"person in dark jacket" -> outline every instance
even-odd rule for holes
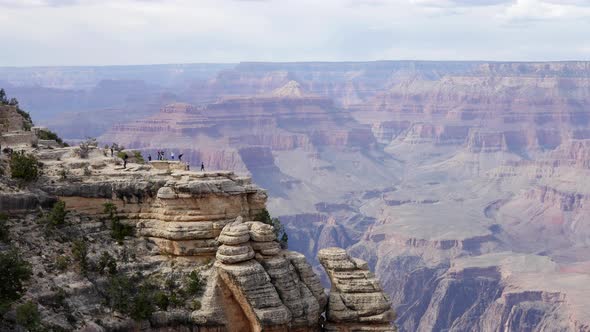
[[[205,171],[204,163],[202,161],[201,166],[201,171]]]
[[[124,168],[125,170],[126,166],[128,157],[129,156],[125,153],[123,157],[124,165],[123,169]]]

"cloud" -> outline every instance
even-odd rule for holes
[[[493,6],[511,4],[515,0],[412,0],[412,3],[418,5],[434,7],[442,7],[446,8],[451,7],[470,7]]]
[[[590,29],[590,20],[583,19],[590,8],[584,1],[525,0],[511,1],[489,0],[447,0],[443,1],[419,0],[117,0],[0,0],[0,40],[12,46],[2,50],[0,66],[29,65],[91,65],[208,62],[279,61],[417,59],[438,60],[467,59],[513,60],[582,59],[588,58],[586,34]]]
[[[558,1],[550,0],[519,0],[508,7],[501,17],[511,23],[524,23],[537,21],[560,20],[573,20],[583,18],[590,18],[590,1],[572,0],[562,0]]]

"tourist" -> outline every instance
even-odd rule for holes
[[[178,160],[181,161],[182,161],[182,158],[183,154],[179,154],[178,156]]]
[[[202,161],[201,166],[201,171],[205,171],[204,163]]]
[[[170,154],[171,160],[174,160],[174,152],[171,152]]]
[[[111,153],[111,157],[115,156],[114,155],[114,150],[112,146],[111,146],[110,151]]]
[[[151,154],[148,154],[148,161],[152,162],[150,161],[152,161],[152,157]]]
[[[122,168],[126,169],[126,167],[128,156],[125,152],[123,158],[124,163],[124,167]]]

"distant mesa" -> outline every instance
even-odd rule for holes
[[[291,98],[300,98],[306,95],[303,90],[301,86],[297,81],[292,80],[283,86],[272,91],[271,95],[274,97]]]

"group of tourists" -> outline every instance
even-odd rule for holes
[[[165,160],[165,151],[163,150],[158,150],[157,153],[157,160]],[[175,155],[174,152],[171,152],[170,155],[170,160],[174,160],[175,159]],[[181,161],[182,161],[183,154],[179,154],[178,156],[178,160]],[[151,161],[152,159],[151,154],[148,155],[148,160]]]
[[[157,150],[157,160],[165,160],[165,150]],[[175,160],[175,155],[173,151],[171,151],[170,154],[170,160]],[[182,162],[183,153],[182,153],[178,155],[178,161]],[[205,171],[204,163],[202,161],[201,166],[201,171]],[[151,154],[148,154],[148,161],[152,161],[152,157]],[[187,164],[187,170],[190,170],[190,165]]]
[[[165,155],[165,150],[157,150],[157,160],[161,161],[166,160]],[[122,156],[123,162],[123,168],[126,169],[127,163],[129,157],[126,153],[122,153],[121,158]],[[115,150],[117,150],[117,145],[116,147],[114,143],[110,148],[111,156],[115,156],[114,155]],[[175,160],[176,155],[175,155],[174,151],[170,152],[170,159],[168,160]],[[184,155],[185,154],[182,153],[178,154],[178,161],[181,162]],[[201,171],[205,171],[205,169],[204,162],[201,162],[201,166],[200,169]],[[151,153],[147,156],[148,162],[152,162],[152,157]],[[190,170],[190,165],[186,164],[186,170]]]

